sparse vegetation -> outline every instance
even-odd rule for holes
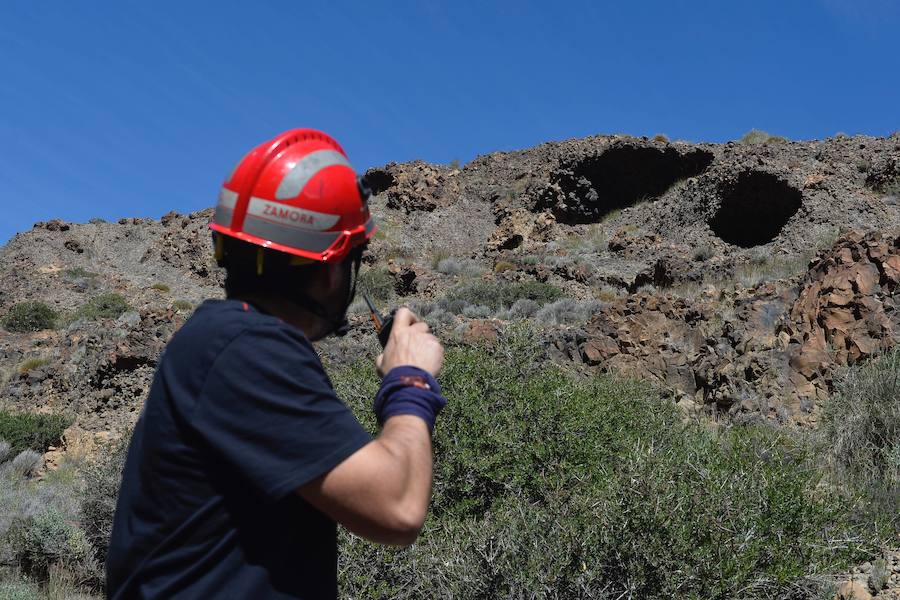
[[[161,283],[154,283],[151,287],[151,289],[158,291],[162,293],[166,293],[170,292],[171,288],[167,284]]]
[[[91,272],[81,267],[77,267],[75,268],[66,270],[65,272],[66,276],[72,279],[86,278],[90,279],[98,277],[98,273]]]
[[[771,143],[784,142],[788,141],[787,139],[781,136],[773,135],[761,130],[756,129],[752,129],[739,139],[740,143],[751,145],[762,145]]]
[[[359,273],[358,290],[362,293],[368,294],[376,303],[382,304],[392,300],[395,294],[393,278],[387,268],[367,268]]]
[[[458,159],[454,159],[450,161],[449,166],[452,169],[456,170],[460,170],[461,168],[461,164],[459,160]]]
[[[566,598],[760,598],[781,597],[798,588],[814,589],[816,575],[836,572],[866,554],[865,531],[853,523],[851,503],[818,487],[819,477],[808,447],[769,428],[738,427],[718,432],[681,421],[673,405],[659,401],[653,391],[640,383],[601,377],[582,381],[551,367],[539,367],[537,346],[526,335],[506,333],[494,352],[463,346],[448,349],[442,385],[450,400],[435,432],[435,487],[432,508],[421,539],[408,550],[388,549],[342,533],[339,571],[343,596],[355,598],[494,598],[543,597]],[[338,390],[370,427],[374,427],[369,406],[378,383],[366,361],[340,369],[333,377]]]
[[[115,508],[128,448],[129,438],[126,437],[119,441],[108,445],[100,452],[94,462],[90,464],[84,472],[85,488],[80,508],[82,516],[83,525],[87,538],[94,548],[96,560],[101,564],[105,562],[108,542],[111,534]]]
[[[458,300],[481,306],[486,306],[494,310],[511,307],[516,300],[524,298],[534,301],[541,305],[551,302],[560,298],[562,294],[561,290],[547,283],[532,281],[517,283],[513,283],[490,281],[477,281],[468,284],[464,284],[450,290],[447,295],[449,301]]]
[[[189,311],[193,309],[193,305],[191,302],[184,300],[177,300],[173,303],[172,307],[176,310],[180,312],[184,312]]]
[[[37,331],[54,328],[59,314],[43,302],[37,301],[27,301],[13,305],[2,319],[2,325],[7,331],[20,333]]]
[[[708,260],[714,256],[714,252],[711,246],[707,245],[702,245],[695,248],[694,247],[693,258],[696,261],[704,261]]]
[[[893,522],[894,529],[900,531],[900,514],[896,511],[900,503],[900,379],[900,349],[894,349],[881,357],[851,369],[844,378],[837,393],[826,404],[821,434],[826,454],[831,459],[837,482],[850,490],[852,495],[870,499],[867,508],[870,515],[878,515]]]
[[[49,580],[50,568],[55,565],[81,574],[84,582],[99,579],[100,570],[93,558],[93,551],[83,531],[56,508],[45,508],[33,516],[18,519],[14,521],[7,533],[8,543],[14,551],[19,568],[27,575],[41,582]]]
[[[746,287],[752,287],[764,282],[800,275],[805,272],[809,264],[810,258],[809,254],[770,256],[764,250],[759,253],[751,256],[748,262],[738,265],[735,271],[736,280]]]
[[[659,133],[655,135],[654,134],[653,140],[658,142],[667,143],[669,142],[669,138],[665,134]]]
[[[93,320],[104,318],[117,318],[129,310],[130,307],[126,300],[120,294],[114,293],[106,293],[94,297],[77,310],[75,317]]]
[[[42,453],[46,451],[49,446],[59,442],[65,429],[70,426],[73,420],[70,416],[58,414],[42,414],[23,412],[16,412],[0,411],[0,439],[4,440],[9,443],[13,454],[28,450],[34,450]]]
[[[439,266],[441,262],[452,257],[446,249],[441,248],[437,248],[432,251],[430,258],[430,264],[431,268],[435,270],[439,270]]]
[[[505,260],[501,260],[496,262],[493,269],[495,273],[501,273],[507,271],[516,270],[516,264],[510,261]]]
[[[49,363],[49,359],[41,357],[36,357],[25,360],[21,363],[18,368],[19,373],[23,375],[34,369],[38,368],[45,365]]]
[[[9,464],[7,474],[11,474],[13,477],[18,478],[32,475],[38,471],[43,464],[43,460],[42,455],[30,449],[26,449],[18,453]]]
[[[564,298],[548,304],[547,304],[534,315],[535,320],[542,323],[557,325],[562,324],[582,324],[587,322],[600,308],[600,302],[596,301],[590,301],[582,302],[569,298]]]
[[[467,259],[445,258],[436,263],[435,270],[443,274],[448,275],[477,276],[484,270],[477,262]]]

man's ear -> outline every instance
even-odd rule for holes
[[[345,278],[349,278],[349,274],[347,261],[342,261],[340,262],[327,264],[325,270],[328,288],[331,291],[342,291],[345,285]]]

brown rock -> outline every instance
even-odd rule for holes
[[[463,337],[466,341],[475,343],[482,342],[495,343],[498,338],[498,328],[497,324],[490,321],[482,320],[477,320],[470,322],[468,329],[464,332]]]
[[[841,585],[836,596],[836,600],[871,600],[873,597],[869,591],[867,586],[857,581],[848,581]]]

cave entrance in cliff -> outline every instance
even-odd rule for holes
[[[697,149],[682,153],[673,148],[660,148],[624,146],[611,148],[597,155],[585,157],[568,165],[566,175],[560,178],[559,184],[566,196],[565,206],[558,208],[556,217],[560,220],[569,223],[587,223],[600,221],[612,211],[634,205],[643,200],[660,196],[679,180],[700,174],[710,165],[714,157],[710,152]]]
[[[802,204],[802,193],[776,176],[768,173],[755,171],[743,171],[734,183],[722,191],[720,208],[709,223],[713,232],[725,242],[745,248],[766,244],[774,240]]]

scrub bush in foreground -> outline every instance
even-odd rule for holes
[[[407,550],[387,549],[342,533],[339,571],[342,598],[742,598],[815,597],[825,574],[838,572],[870,551],[861,540],[877,541],[875,534],[852,522],[849,502],[819,485],[821,479],[806,447],[770,429],[739,427],[718,432],[681,421],[675,409],[642,383],[604,377],[582,380],[537,362],[535,345],[524,335],[507,335],[495,352],[469,347],[449,348],[441,381],[449,402],[435,429],[435,480],[432,508],[419,541]],[[377,383],[369,363],[358,363],[333,374],[337,390],[371,428],[370,405]]]

